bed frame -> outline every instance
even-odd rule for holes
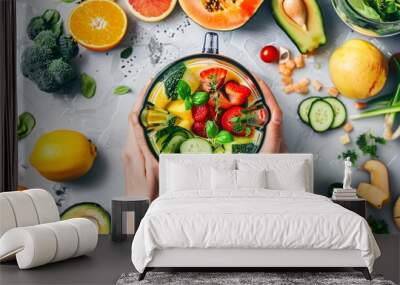
[[[139,280],[143,280],[147,272],[156,268],[200,268],[213,270],[219,268],[228,268],[237,271],[244,271],[256,268],[259,269],[284,268],[288,270],[298,268],[308,268],[312,269],[321,268],[331,269],[338,268],[353,268],[354,270],[361,271],[367,280],[371,280],[371,276],[359,250],[340,250],[318,249],[266,249],[230,248],[218,249],[212,248],[208,249],[186,248],[172,248],[168,249],[159,249],[154,252],[153,259],[139,276]],[[255,155],[259,158],[274,160],[288,159],[305,161],[308,167],[308,192],[313,192],[313,159],[312,154],[256,154],[219,155],[213,154],[211,155],[185,155],[187,159],[197,160],[201,163],[210,164],[214,161],[220,159],[254,159]],[[174,154],[160,156],[160,195],[166,191],[164,187],[166,179],[166,161],[178,161],[184,155]]]

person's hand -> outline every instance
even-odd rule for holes
[[[282,127],[282,119],[283,115],[279,105],[276,100],[271,91],[265,82],[261,79],[257,79],[258,82],[266,102],[270,109],[271,113],[271,119],[267,127],[267,131],[263,146],[261,148],[260,153],[277,153],[288,152],[284,141]]]
[[[158,162],[154,157],[147,144],[142,127],[139,122],[139,118],[140,112],[148,86],[148,84],[140,93],[136,99],[135,105],[128,117],[128,133],[126,143],[122,153],[123,164],[125,180],[125,195],[142,195],[144,194],[149,197],[151,201],[158,197],[158,179],[159,177]]]

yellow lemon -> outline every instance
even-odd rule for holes
[[[363,40],[357,39],[353,39],[348,41],[340,47],[335,50],[330,59],[329,64],[329,69],[331,78],[335,86],[337,87],[341,94],[351,99],[363,99],[377,95],[383,88],[387,78],[388,68],[386,59],[380,50],[372,44]]]
[[[82,134],[79,132],[71,130],[55,130],[42,135],[37,141],[30,156],[30,162],[35,169],[44,177],[52,181],[62,182],[63,181],[70,181],[78,178],[84,175],[92,168],[96,155],[96,146]]]

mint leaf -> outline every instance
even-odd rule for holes
[[[92,77],[85,73],[82,73],[80,77],[80,87],[81,93],[84,97],[89,99],[90,98],[94,97],[96,92],[96,82]]]

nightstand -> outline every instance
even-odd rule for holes
[[[357,199],[331,199],[334,203],[338,204],[345,208],[358,214],[364,218],[366,218],[366,200],[364,199],[359,198]]]
[[[124,212],[134,212],[134,217],[135,231],[136,231],[149,206],[150,202],[148,197],[118,197],[112,199],[112,222],[111,233],[113,241],[122,241],[126,239],[126,234],[123,234],[124,222],[123,216]]]

